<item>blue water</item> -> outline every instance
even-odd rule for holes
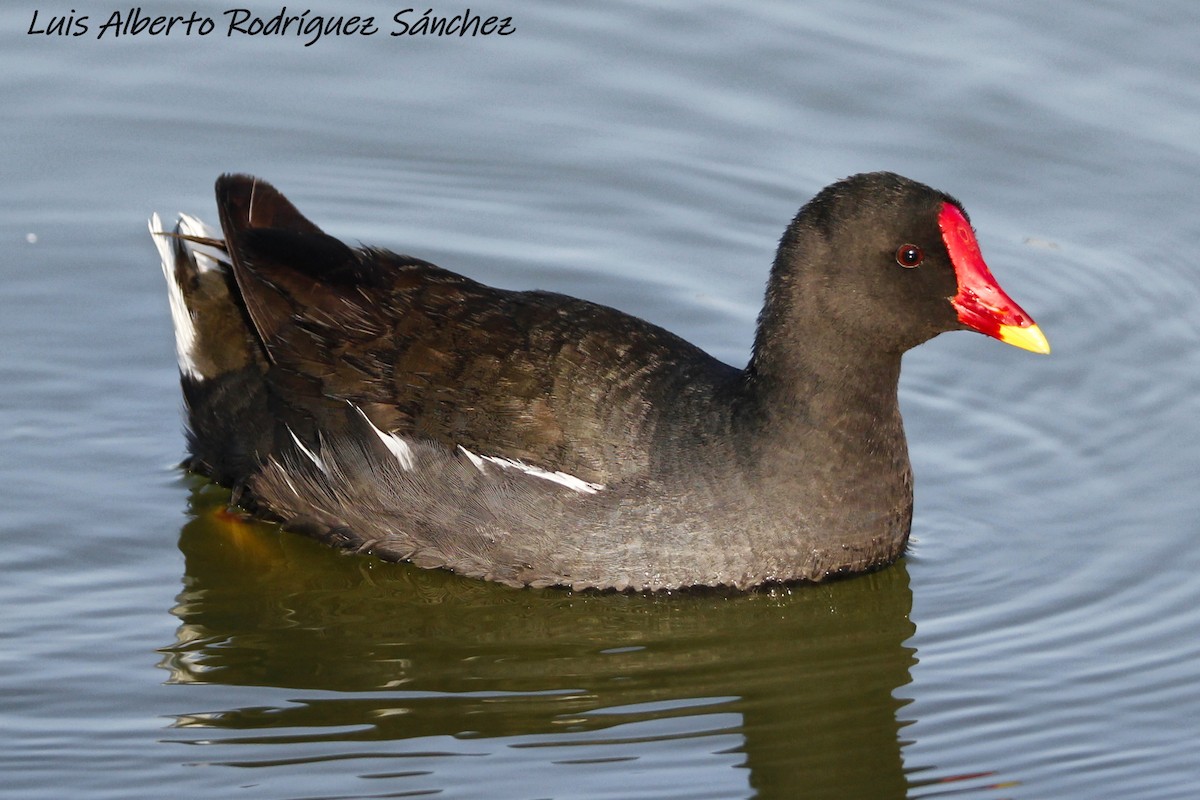
[[[146,14],[198,12],[218,21],[210,36],[95,36],[116,7],[76,3],[90,30],[81,37],[28,34],[35,9],[43,22],[71,8],[27,5],[0,10],[0,279],[0,795],[24,798],[301,798],[413,796],[521,798],[971,796],[989,798],[1194,797],[1200,784],[1200,551],[1194,544],[1200,518],[1200,287],[1193,264],[1200,233],[1200,53],[1192,4],[899,2],[609,3],[583,10],[543,1],[471,9],[513,19],[511,36],[388,37],[390,5],[312,6],[310,14],[377,14],[382,33],[355,37],[225,37],[223,5],[197,0],[187,7],[142,7]],[[152,211],[215,217],[211,185],[221,171],[250,171],[271,180],[331,234],[402,250],[501,286],[558,290],[616,306],[666,326],[735,364],[745,359],[774,243],[797,208],[823,185],[852,172],[889,168],[953,193],[967,204],[992,270],[1049,335],[1055,353],[1043,359],[965,332],[942,337],[907,356],[901,393],[918,487],[912,551],[898,566],[864,579],[757,595],[604,596],[510,590],[339,554],[265,526],[229,522],[221,493],[175,468],[185,449],[165,287],[144,222]]]

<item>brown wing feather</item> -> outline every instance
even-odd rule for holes
[[[269,381],[294,419],[283,420],[298,430],[338,431],[347,400],[361,407],[379,429],[431,439],[451,448],[460,445],[480,454],[516,458],[549,470],[563,470],[589,481],[605,483],[644,473],[651,460],[657,416],[645,397],[687,382],[694,393],[697,375],[718,377],[734,372],[673,334],[616,310],[556,294],[497,290],[420,260],[370,248],[354,250],[320,232],[275,191],[250,179],[230,178],[218,195],[234,271],[252,321],[273,363]]]

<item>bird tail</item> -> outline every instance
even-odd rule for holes
[[[253,329],[232,272],[230,258],[223,236],[193,216],[181,214],[173,229],[168,231],[156,213],[150,218],[150,231],[161,258],[175,334],[176,352],[186,407],[189,448],[192,455],[186,466],[227,485],[240,486],[268,456],[274,425],[267,413],[265,377],[269,366],[261,343]]]

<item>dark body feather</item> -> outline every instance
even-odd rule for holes
[[[514,584],[653,589],[700,584],[744,587],[775,580],[814,579],[886,565],[903,551],[911,521],[911,476],[896,394],[902,352],[944,330],[962,328],[948,302],[957,284],[936,223],[937,210],[953,199],[900,177],[879,172],[827,188],[795,218],[780,246],[750,364],[737,370],[655,325],[610,308],[557,294],[498,290],[418,259],[372,248],[351,248],[321,232],[271,186],[250,176],[226,175],[216,184],[222,234],[206,237],[185,226],[163,263],[187,307],[179,346],[194,468],[230,486],[249,507],[332,544]],[[893,259],[897,241],[920,241],[933,262],[922,276],[900,279]]]

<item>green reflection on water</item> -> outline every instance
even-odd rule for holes
[[[738,737],[752,788],[762,797],[904,797],[908,786],[902,769],[898,688],[908,683],[914,652],[903,643],[914,633],[908,577],[904,564],[852,580],[742,595],[706,591],[654,596],[509,589],[444,573],[345,555],[263,524],[234,522],[220,514],[229,495],[198,482],[192,496],[192,518],[181,531],[180,546],[185,556],[184,587],[174,611],[181,621],[174,644],[162,650],[171,682],[276,687],[313,693],[295,702],[179,715],[176,727],[221,730],[223,745],[337,742],[463,741],[491,737],[537,737],[528,746],[553,746],[557,738],[588,736],[584,759],[604,760],[631,723],[712,715]],[[286,747],[274,749],[275,762],[288,759]]]

